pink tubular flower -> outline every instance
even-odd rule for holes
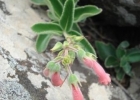
[[[50,76],[49,75],[49,69],[45,68],[43,71],[43,75],[46,77]]]
[[[72,88],[73,100],[84,100],[83,95],[79,87],[74,85],[72,85]]]
[[[51,78],[51,81],[54,86],[60,86],[64,83],[63,82],[61,78],[59,73],[57,72],[53,73],[53,74]]]
[[[102,67],[97,61],[87,57],[88,58],[84,58],[83,60],[85,64],[86,65],[90,68],[92,68],[95,72],[99,79],[99,82],[102,84],[107,85],[111,82],[110,75],[107,73],[105,71]]]

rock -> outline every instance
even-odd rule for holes
[[[138,0],[112,0],[114,1],[110,0],[89,0],[85,1],[85,2],[86,2],[91,3],[98,6],[99,7],[103,9],[103,12],[99,15],[97,16],[101,19],[102,23],[107,24],[121,26],[140,26],[140,1]],[[82,2],[84,2],[84,1],[85,0],[79,0]]]
[[[45,53],[39,54],[37,53],[35,49],[35,39],[34,41],[35,36],[30,27],[34,24],[36,23],[48,21],[48,17],[45,17],[45,13],[43,10],[39,9],[36,10],[31,7],[31,4],[29,0],[10,0],[12,1],[6,0],[0,0],[0,35],[0,92],[0,99],[3,100],[72,100],[72,96],[71,91],[69,85],[65,82],[63,86],[61,87],[53,87],[49,79],[44,77],[42,74],[42,71],[45,67],[46,63],[50,60],[54,58],[54,56],[47,49]],[[81,89],[84,95],[85,99],[86,100],[94,100],[99,100],[97,96],[93,97],[91,96],[92,92],[98,94],[102,100],[106,97],[106,100],[112,100],[113,96],[119,92],[114,88],[110,89],[108,85],[106,89],[106,87],[101,85],[98,85],[98,81],[97,78],[93,72],[81,66],[83,66],[83,64],[82,64],[77,61],[73,65],[72,69],[78,76],[80,79],[81,83],[83,87]],[[66,73],[62,72],[62,77],[65,78]],[[98,91],[97,92],[98,88],[104,90],[102,91]],[[123,100],[120,98],[118,98],[114,100]],[[116,91],[117,92],[113,92],[115,94],[112,94],[112,91]],[[127,98],[125,94],[123,95]],[[52,43],[55,41],[51,42]],[[89,91],[89,96],[88,94]]]

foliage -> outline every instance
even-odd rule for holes
[[[38,37],[36,41],[36,50],[40,53],[45,51],[50,41],[53,37],[54,36],[60,37],[64,37],[65,38],[64,42],[57,42],[51,50],[53,52],[58,52],[58,54],[54,60],[48,62],[44,71],[42,72],[46,75],[45,76],[49,75],[49,73],[53,73],[53,74],[51,78],[52,84],[55,86],[61,86],[65,80],[63,82],[60,76],[60,72],[62,68],[66,71],[68,75],[66,78],[68,77],[68,81],[70,85],[75,87],[78,86],[79,81],[77,77],[73,74],[71,70],[71,66],[73,63],[76,56],[80,58],[81,57],[88,57],[92,59],[91,61],[96,61],[96,54],[94,49],[90,43],[88,41],[82,34],[82,32],[78,24],[80,22],[84,20],[88,17],[89,17],[97,15],[102,12],[102,9],[98,8],[97,6],[91,5],[82,6],[78,6],[77,3],[80,0],[30,0],[34,3],[40,5],[44,5],[48,6],[49,10],[48,8],[47,14],[51,21],[49,22],[43,23],[39,23],[32,26],[32,30],[36,33]],[[103,82],[102,80],[101,82],[106,85],[111,82],[109,76],[108,78],[107,76],[108,80],[102,78]],[[103,74],[109,75],[105,73],[105,72],[101,67],[100,69],[102,70]],[[82,98],[84,97],[80,96],[80,99],[77,100],[83,100]],[[80,54],[79,51],[84,51]]]
[[[132,48],[128,49],[129,45],[130,44],[126,41],[121,42],[116,49],[112,44],[109,44],[111,43],[106,44],[102,42],[98,41],[96,41],[95,45],[98,52],[99,58],[100,56],[100,59],[104,61],[106,69],[107,68],[114,68],[114,69],[116,73],[116,78],[120,81],[122,81],[125,75],[133,76],[133,72],[132,70],[131,63],[138,62],[140,61],[140,50],[135,48]]]

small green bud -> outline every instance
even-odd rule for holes
[[[68,41],[64,41],[63,46],[63,48],[65,48],[69,46],[69,42]]]
[[[81,41],[81,40],[85,38],[82,36],[74,36],[74,40],[77,42]]]
[[[74,84],[75,85],[79,82],[78,79],[75,74],[71,74],[68,79],[69,84]]]
[[[50,50],[53,52],[60,51],[62,48],[63,47],[61,42],[57,42],[53,48]]]
[[[65,66],[69,65],[70,63],[71,65],[72,60],[70,56],[68,55],[64,57],[62,61],[62,64]]]
[[[69,51],[68,53],[71,59],[71,62],[72,64],[75,58],[75,52],[73,51]]]

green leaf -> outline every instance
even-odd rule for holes
[[[88,52],[93,53],[95,56],[96,54],[96,53],[93,47],[88,41],[85,37],[84,39],[79,42],[79,43],[84,50]],[[73,35],[82,36],[84,35],[82,35],[78,32],[73,30],[73,31],[68,32],[69,35]]]
[[[45,1],[46,0],[31,0],[34,4],[39,5],[47,5]]]
[[[74,1],[72,0],[67,0],[64,5],[64,7],[62,15],[60,19],[60,25],[63,29],[64,31],[68,32],[71,28],[73,24],[74,14],[74,7],[75,9],[74,5]]]
[[[128,58],[126,56],[122,56],[124,57],[121,57],[120,62],[120,67],[123,67],[127,62],[128,64]]]
[[[61,36],[62,34],[62,30],[58,24],[54,23],[38,23],[40,24],[36,24],[32,26],[32,30],[38,34],[38,35],[43,34],[53,34]]]
[[[104,61],[108,56],[112,56],[116,57],[115,51],[115,47],[111,44],[110,43],[106,44],[105,43],[100,41],[96,41],[95,44],[95,46],[97,50],[99,57]]]
[[[72,30],[74,30],[80,33],[82,33],[82,31],[77,23],[74,23],[72,27]]]
[[[116,73],[116,76],[117,80],[122,81],[124,79],[125,73],[122,69],[118,69],[120,70]]]
[[[62,4],[63,6],[66,0],[59,0]],[[76,5],[79,0],[74,0],[75,4]]]
[[[63,6],[66,0],[58,0],[60,1]]]
[[[129,74],[131,71],[131,67],[129,63],[127,63],[123,66],[122,67],[123,69],[126,74]]]
[[[49,8],[53,14],[57,16],[59,19],[60,17],[61,16],[63,7],[60,1],[58,0],[44,0],[48,2],[49,2]]]
[[[101,9],[96,6],[90,5],[85,5],[87,6],[78,7],[75,9],[74,20],[76,22],[78,22],[87,18],[88,17],[94,16],[97,15],[102,12],[102,9]]]
[[[36,50],[40,53],[46,50],[47,47],[49,42],[50,42],[50,40],[52,36],[53,35],[47,34],[42,34],[40,35],[39,35],[36,41]]]
[[[124,49],[128,47],[129,46],[129,42],[128,41],[124,41],[120,43],[118,47],[120,48],[124,48]]]
[[[59,19],[55,16],[53,14],[50,10],[47,10],[47,15],[49,18],[50,19],[54,21],[58,22]]]
[[[116,50],[116,54],[118,58],[120,58],[124,55],[126,54],[126,50],[122,48],[118,47]]]
[[[112,56],[110,56],[105,59],[105,64],[106,68],[113,68],[119,66],[119,62],[117,58]]]
[[[140,62],[140,51],[138,52],[137,50],[137,52],[129,54],[128,56],[127,54],[128,60],[128,61],[132,63],[136,62]]]

